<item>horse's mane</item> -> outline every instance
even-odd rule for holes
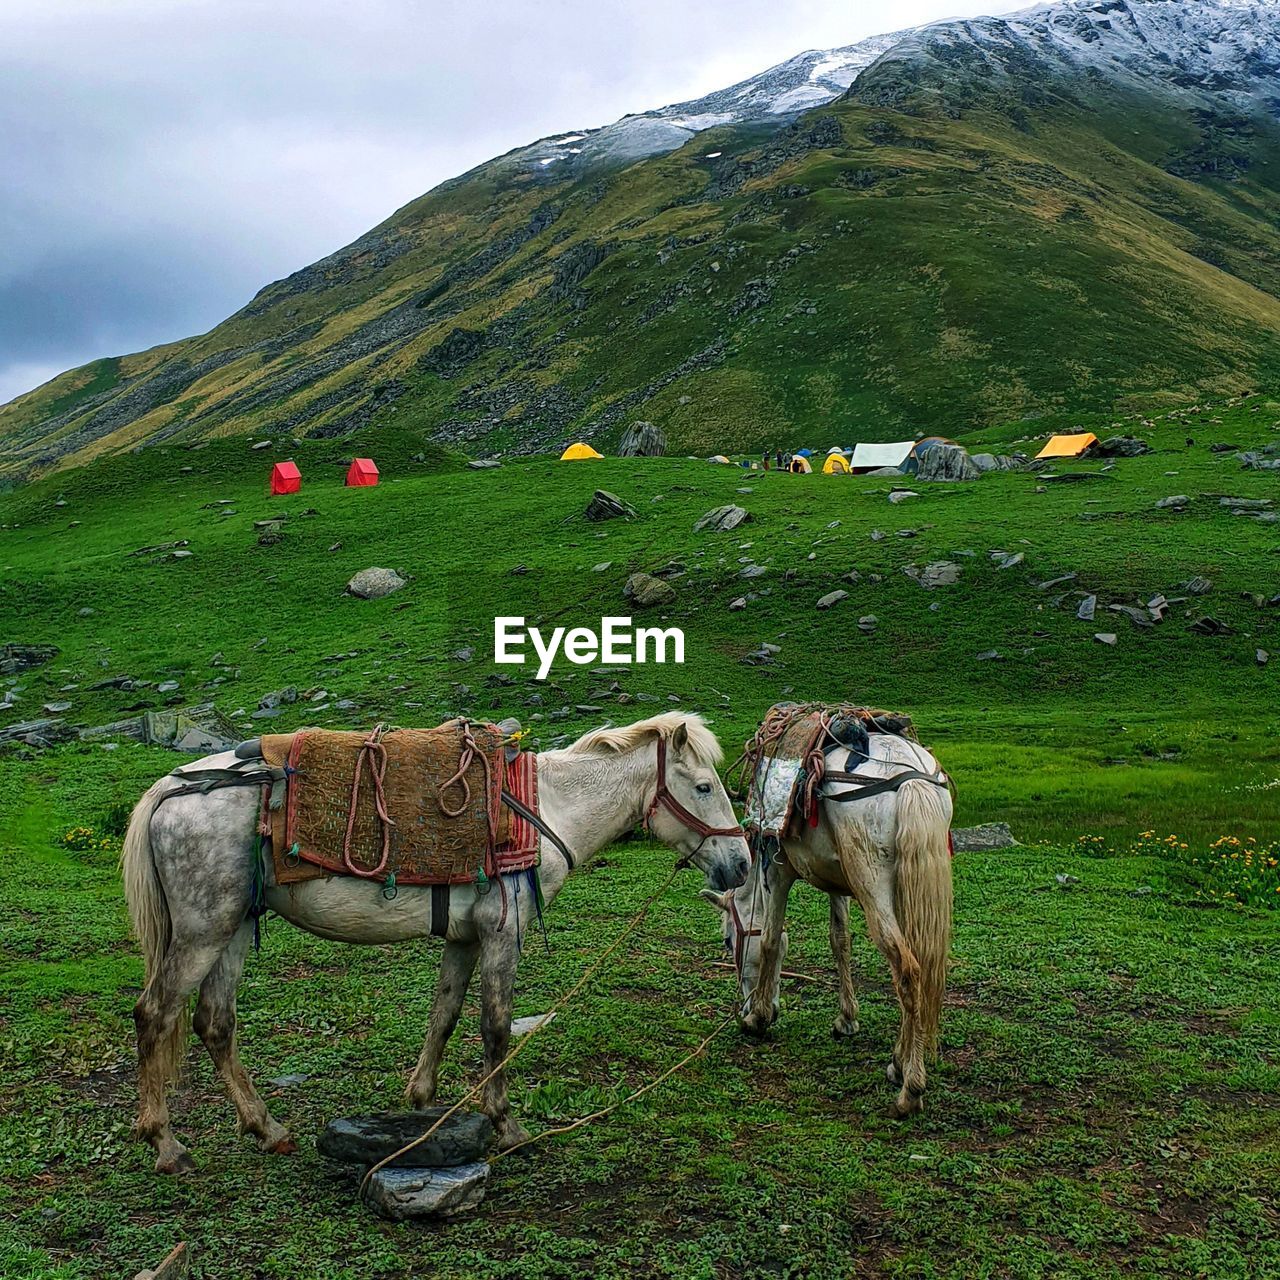
[[[625,726],[607,727],[589,732],[562,750],[566,753],[580,755],[625,753],[657,737],[669,738],[682,726],[687,730],[690,752],[697,763],[707,767],[720,765],[724,751],[700,714],[670,711]]]

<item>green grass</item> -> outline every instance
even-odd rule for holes
[[[52,663],[16,678],[12,721],[61,698],[80,725],[208,699],[249,734],[305,724],[433,723],[454,711],[519,716],[542,744],[674,704],[708,713],[731,752],[778,697],[847,699],[909,710],[959,786],[957,822],[1010,821],[1022,848],[957,858],[957,928],[942,1057],[922,1119],[893,1124],[883,1069],[897,1021],[886,969],[857,931],[863,1032],[837,1046],[823,900],[801,886],[792,903],[791,979],[776,1037],[757,1047],[726,1031],[699,1062],[637,1105],[495,1168],[488,1200],[465,1221],[424,1229],[386,1227],[353,1202],[351,1178],[314,1154],[313,1138],[331,1116],[394,1105],[425,1026],[435,960],[429,947],[344,949],[273,924],[243,987],[243,1053],[260,1082],[300,1071],[304,1084],[270,1091],[303,1146],[296,1159],[265,1159],[239,1138],[206,1062],[195,1052],[174,1116],[203,1164],[193,1181],[159,1181],[128,1132],[134,1093],[130,1010],[141,979],[110,850],[71,829],[118,835],[121,812],[177,757],[156,748],[86,743],[0,754],[0,1274],[26,1278],[129,1275],[188,1239],[198,1276],[672,1276],[1277,1276],[1280,914],[1210,896],[1226,887],[1140,833],[1152,830],[1200,853],[1224,836],[1270,842],[1280,824],[1277,664],[1258,668],[1254,649],[1280,650],[1277,573],[1275,526],[1227,515],[1214,495],[1271,496],[1275,481],[1206,450],[1214,439],[1254,446],[1274,441],[1275,401],[1218,404],[1139,428],[1158,450],[1101,478],[1059,488],[1016,473],[965,486],[918,486],[920,497],[892,507],[886,480],[764,475],[674,458],[577,464],[530,460],[479,473],[406,433],[364,436],[385,477],[376,490],[343,490],[339,444],[301,445],[304,493],[274,501],[264,491],[270,458],[238,441],[119,457],[0,497],[0,611],[5,639],[60,647]],[[689,876],[670,889],[632,944],[518,1064],[513,1096],[533,1126],[572,1118],[626,1094],[689,1051],[733,999],[713,917]],[[622,582],[677,559],[687,566],[666,620],[686,630],[687,664],[601,672],[559,664],[548,684],[490,662],[493,615],[522,613],[539,625],[582,625],[627,609]],[[551,914],[551,953],[532,945],[522,965],[516,1012],[542,1011],[612,937],[669,867],[670,853],[643,841],[620,844],[572,882]],[[1214,589],[1147,631],[1104,609],[1175,588],[1199,573]],[[356,702],[346,713],[300,700],[271,721],[250,718],[262,694],[288,684]],[[342,595],[350,574],[371,564],[397,568],[413,581],[379,603]],[[1085,624],[1038,584],[1071,571],[1100,595],[1099,621]],[[446,1064],[445,1094],[457,1097],[479,1061],[472,1007]],[[580,514],[597,486],[633,503],[637,519],[590,526]],[[926,593],[903,568],[953,556],[963,567],[959,585]],[[698,515],[735,500],[755,517],[730,535],[691,532]],[[1234,633],[1213,639],[1188,631],[1188,609],[1218,616]],[[285,511],[283,542],[260,546],[252,521]],[[1154,501],[1175,491],[1193,496],[1188,513],[1156,511]],[[187,538],[191,559],[131,552]],[[742,662],[763,640],[782,646],[772,666]],[[127,673],[144,687],[90,691],[93,682]],[[851,598],[820,614],[816,598],[841,585]],[[743,556],[770,567],[762,579],[739,578]],[[996,569],[995,549],[1025,553],[1021,566]]]

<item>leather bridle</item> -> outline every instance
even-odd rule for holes
[[[734,967],[738,974],[742,975],[746,940],[753,937],[761,937],[764,929],[754,927],[748,928],[743,922],[737,906],[735,893],[731,890],[728,894],[729,910],[734,932],[733,955]],[[754,919],[754,896],[752,918]]]
[[[658,808],[664,808],[685,827],[701,838],[696,848],[681,859],[681,864],[686,864],[696,857],[702,846],[708,839],[724,836],[746,839],[746,833],[739,823],[729,827],[712,827],[690,811],[673,795],[667,784],[667,746],[665,737],[658,737],[657,742],[657,782],[654,796],[647,809],[643,824],[647,830],[652,830],[652,819]]]

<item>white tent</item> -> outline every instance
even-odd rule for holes
[[[850,465],[853,470],[869,471],[887,467],[903,469],[912,456],[915,445],[914,441],[893,443],[867,444],[860,443],[855,447]]]

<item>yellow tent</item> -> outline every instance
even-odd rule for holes
[[[843,474],[850,474],[850,468],[846,459],[839,453],[832,453],[827,456],[823,466],[823,473],[828,475]]]
[[[1096,435],[1089,433],[1068,435],[1056,435],[1052,437],[1038,455],[1036,459],[1059,458],[1072,458],[1079,457],[1089,448],[1098,443]]]
[[[708,461],[715,464],[732,465],[730,459],[723,455],[714,455],[708,459]]]
[[[560,460],[573,460],[600,459],[604,456],[585,443],[580,442],[571,445],[560,455]]]
[[[807,458],[797,455],[792,460],[789,468],[792,473],[799,474],[809,474],[812,470],[811,464]]]

